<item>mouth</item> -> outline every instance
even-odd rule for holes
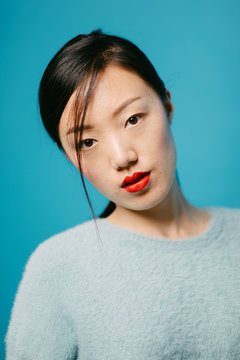
[[[126,176],[122,184],[122,188],[125,188],[126,191],[131,192],[136,192],[140,190],[147,185],[150,179],[150,175],[151,171],[147,171],[149,172],[141,172],[135,173],[131,176]]]

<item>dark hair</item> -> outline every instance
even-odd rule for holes
[[[90,34],[78,35],[64,45],[51,60],[44,73],[40,83],[39,94],[40,111],[43,123],[48,133],[56,143],[60,149],[64,151],[60,140],[58,127],[62,113],[71,95],[76,90],[76,99],[74,103],[74,114],[75,128],[81,130],[74,132],[75,144],[81,177],[86,195],[95,221],[95,215],[86,188],[81,168],[80,153],[78,147],[82,134],[84,120],[88,105],[97,80],[98,74],[104,70],[108,64],[114,64],[119,65],[138,74],[149,85],[156,91],[162,101],[167,113],[169,112],[168,99],[165,86],[151,63],[146,56],[138,47],[128,40],[117,36],[105,34],[100,30],[94,30]],[[111,201],[99,217],[106,217],[113,212],[116,206]],[[179,184],[178,175],[177,180]]]

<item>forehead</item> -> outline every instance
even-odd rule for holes
[[[116,65],[110,65],[105,68],[98,76],[96,83],[91,95],[86,115],[84,122],[88,122],[95,118],[100,114],[109,114],[109,116],[123,103],[129,99],[134,97],[142,99],[147,98],[154,92],[149,85],[137,74],[132,71]],[[60,132],[65,131],[73,125],[73,106],[75,102],[77,91],[75,91],[71,96],[63,112],[59,126]]]
[[[99,75],[96,86],[90,104],[93,108],[94,105],[102,105],[109,104],[114,106],[117,102],[117,106],[122,100],[125,100],[128,96],[137,95],[143,95],[148,92],[150,87],[145,82],[139,75],[128,69],[114,65],[109,66],[101,73]],[[138,94],[135,93],[138,92]]]

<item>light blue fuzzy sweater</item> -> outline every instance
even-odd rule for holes
[[[29,258],[17,292],[6,337],[7,360],[181,360],[194,359],[209,360],[240,360],[240,209],[212,207],[207,209],[212,215],[212,222],[209,228],[199,236],[183,240],[170,240],[162,238],[152,238],[112,225],[104,219],[96,219],[104,247],[100,250],[93,220],[84,223],[52,237],[41,243]]]

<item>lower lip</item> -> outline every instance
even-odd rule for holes
[[[133,184],[128,185],[125,187],[123,188],[128,192],[134,193],[137,192],[141,190],[148,184],[150,180],[150,175],[152,174],[149,174],[147,175],[143,178]]]

